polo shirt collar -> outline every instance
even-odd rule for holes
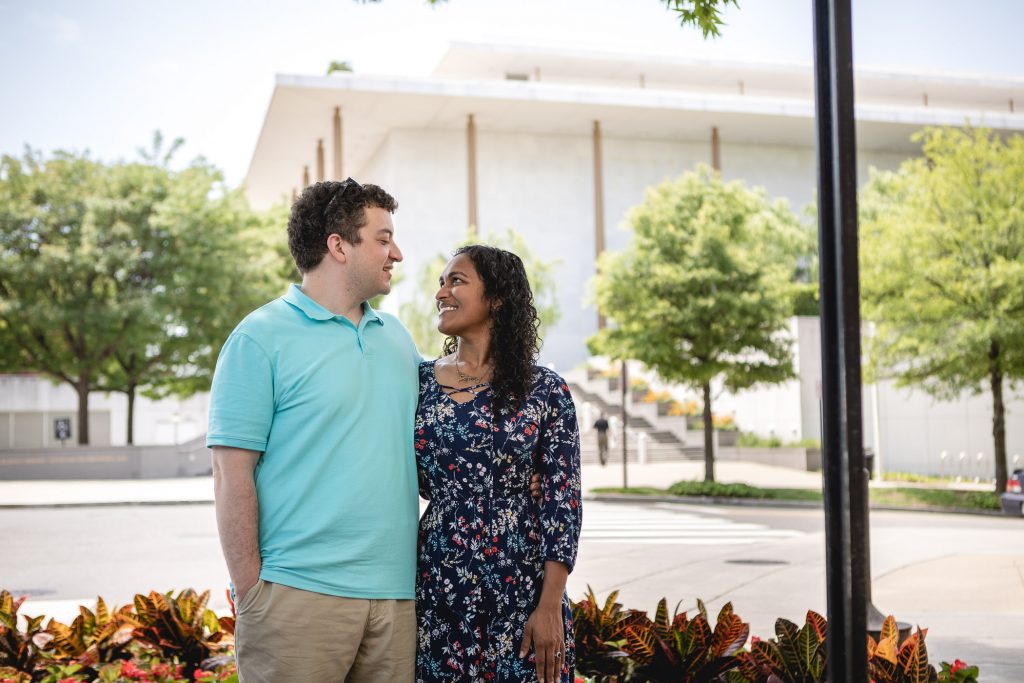
[[[332,313],[304,293],[299,285],[292,283],[283,298],[285,301],[301,311],[312,320],[325,321],[344,317]],[[368,322],[376,322],[382,325],[384,321],[368,302],[363,302],[363,319],[360,326]]]

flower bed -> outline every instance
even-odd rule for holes
[[[218,618],[207,606],[210,591],[199,594],[189,588],[175,596],[173,592],[136,595],[133,604],[111,610],[100,597],[94,611],[80,606],[80,613],[69,626],[51,618],[43,628],[44,616],[19,617],[19,609],[25,598],[15,598],[7,590],[0,590],[0,683],[74,683],[79,682],[124,683],[132,681],[148,681],[152,683],[223,682],[238,683],[232,650],[235,618],[232,604],[232,616]]]
[[[133,604],[112,610],[99,598],[94,611],[84,607],[69,626],[52,619],[43,627],[44,616],[26,617],[18,614],[23,600],[0,589],[0,683],[126,683],[145,680],[152,683],[239,682],[233,659],[234,615],[219,618],[207,607],[209,591],[199,594],[189,588],[179,593],[136,595]],[[694,615],[676,611],[670,618],[665,598],[660,601],[653,619],[641,610],[623,609],[614,591],[601,606],[590,588],[582,601],[572,603],[578,681],[597,683],[643,683],[717,681],[728,683],[818,683],[825,680],[827,660],[825,618],[809,610],[801,627],[782,618],[776,621],[775,637],[764,640],[750,636],[749,627],[726,603],[713,624],[702,601]],[[900,643],[895,619],[888,617],[878,640],[868,639],[868,667],[874,683],[976,683],[979,670],[956,659],[953,664],[943,662],[939,671],[929,664],[921,628]]]
[[[776,620],[775,637],[764,640],[750,636],[749,627],[733,610],[731,603],[725,603],[713,625],[704,604],[698,600],[698,612],[692,616],[680,611],[669,617],[666,599],[660,601],[653,619],[640,610],[624,609],[616,600],[617,592],[613,592],[601,607],[589,587],[585,599],[573,604],[577,683],[652,683],[718,681],[729,683],[820,683],[827,679],[826,619],[809,610],[802,627],[782,618]],[[868,668],[872,683],[927,683],[938,682],[977,683],[978,669],[956,659],[953,664],[943,662],[939,671],[929,664],[924,640],[926,631],[919,629],[900,643],[897,624],[891,616],[887,618],[877,641],[868,636]]]

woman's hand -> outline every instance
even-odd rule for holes
[[[561,600],[551,604],[542,601],[527,620],[519,654],[520,659],[527,656],[532,643],[535,654],[535,664],[539,683],[558,683],[565,658],[564,626]]]

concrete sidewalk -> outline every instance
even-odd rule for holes
[[[0,481],[0,507],[65,506],[142,504],[208,503],[214,500],[212,477],[205,476],[164,479]],[[716,480],[722,483],[743,483],[764,488],[794,488],[821,489],[821,474],[748,462],[722,461],[715,464]],[[639,464],[630,462],[627,471],[628,486],[666,488],[679,480],[702,480],[704,473],[703,460]],[[623,482],[622,462],[605,465],[585,464],[582,468],[583,491],[601,487],[621,487]],[[974,490],[992,490],[989,483],[965,483],[953,487]],[[871,482],[871,487],[914,486],[938,486],[890,482]]]
[[[95,505],[201,503],[212,502],[214,497],[212,477],[190,477],[166,479],[0,481],[0,507],[65,506]],[[741,482],[764,487],[817,488],[821,486],[820,474],[752,463],[724,462],[716,464],[716,478],[722,482]],[[703,478],[703,461],[682,461],[673,463],[629,464],[627,473],[629,485],[664,488],[679,480]],[[584,465],[582,475],[584,490],[622,485],[622,466],[611,463],[605,467],[595,464]]]

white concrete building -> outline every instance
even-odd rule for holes
[[[728,64],[631,54],[609,54],[463,43],[452,45],[429,78],[386,77],[344,73],[321,76],[279,75],[246,179],[251,202],[261,208],[287,198],[309,181],[349,176],[382,185],[398,198],[397,238],[406,255],[403,271],[413,275],[425,260],[457,243],[474,223],[480,234],[515,229],[545,257],[561,259],[557,288],[562,320],[548,334],[541,359],[564,369],[585,358],[584,339],[596,330],[598,316],[584,301],[597,251],[622,248],[631,236],[618,228],[628,209],[642,200],[645,188],[704,163],[719,165],[724,177],[764,187],[771,196],[785,198],[797,209],[811,201],[816,187],[813,90],[811,65]],[[1015,80],[858,71],[857,108],[860,179],[866,180],[868,167],[892,168],[919,151],[909,136],[925,125],[983,124],[1005,132],[1024,131],[1024,78]],[[415,278],[409,276],[395,290],[394,299],[404,300]]]

